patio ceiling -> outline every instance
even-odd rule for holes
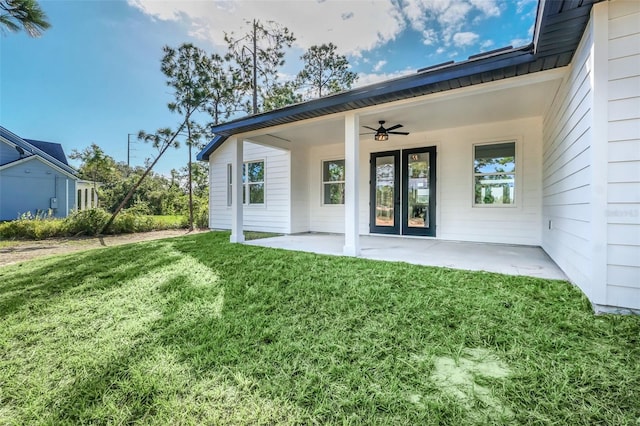
[[[378,120],[385,120],[388,125],[403,124],[402,130],[415,134],[428,131],[524,118],[541,116],[554,97],[563,74],[556,69],[489,85],[447,91],[446,95],[434,94],[413,99],[355,111],[360,117],[360,126],[378,127]],[[307,120],[267,129],[258,130],[242,136],[249,140],[267,145],[286,147],[286,143],[317,145],[342,142],[344,138],[344,112],[320,118]],[[373,135],[362,135],[361,140],[371,139]],[[363,133],[369,131],[362,128]]]

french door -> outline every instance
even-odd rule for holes
[[[420,148],[371,153],[370,222],[370,233],[412,235],[435,236],[436,167],[436,147],[424,147]]]

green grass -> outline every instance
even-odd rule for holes
[[[276,250],[228,243],[229,234],[218,232],[103,249],[0,268],[0,424],[435,424],[594,424],[637,425],[640,420],[640,316],[594,316],[582,294],[566,282],[452,270]]]
[[[147,216],[153,219],[156,224],[161,225],[162,229],[175,228],[186,228],[188,225],[188,217],[181,215],[151,215]]]

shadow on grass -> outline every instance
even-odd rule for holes
[[[291,407],[298,417],[260,418],[254,423],[366,423],[416,424],[527,423],[534,419],[544,422],[622,424],[640,416],[637,400],[640,391],[638,357],[639,322],[632,318],[593,316],[583,296],[567,283],[531,278],[433,268],[228,244],[227,233],[209,233],[163,241],[89,253],[71,261],[62,257],[24,272],[12,269],[12,280],[0,296],[17,296],[13,308],[31,303],[42,305],[58,294],[89,294],[127,284],[129,289],[139,287],[143,279],[151,281],[138,296],[140,309],[158,310],[123,344],[116,332],[107,347],[98,348],[99,361],[83,361],[77,372],[68,366],[73,381],[62,390],[47,395],[47,409],[59,423],[112,423],[161,422],[161,416],[191,409],[231,412],[244,406],[258,409]],[[466,350],[480,347],[505,363],[513,374],[503,379],[479,378],[476,384],[490,390],[499,403],[513,412],[513,418],[504,420],[484,413],[482,399],[465,405],[432,381],[436,359],[459,360]],[[202,388],[229,383],[247,398],[231,406],[220,395],[210,399]],[[52,289],[29,280],[30,275],[51,277]],[[223,423],[251,423],[242,413]],[[199,418],[186,418],[186,423],[197,423]],[[54,360],[64,366],[66,360]]]
[[[149,272],[171,261],[172,257],[166,255],[166,243],[151,242],[130,245],[115,249],[111,248],[90,251],[79,254],[71,254],[44,260],[36,260],[8,266],[0,269],[0,281],[6,279],[10,282],[0,285],[0,311],[4,316],[14,312],[26,304],[34,307],[52,302],[55,297],[71,291],[82,291],[103,290]]]

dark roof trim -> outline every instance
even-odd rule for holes
[[[530,63],[532,58],[530,45],[522,48],[513,49],[506,54],[498,58],[483,58],[479,60],[461,62],[432,72],[418,73],[396,79],[390,80],[325,97],[285,107],[277,110],[245,117],[216,126],[212,129],[217,136],[196,156],[199,161],[206,161],[211,153],[221,145],[230,136],[248,131],[351,110],[419,96],[440,91],[434,86],[444,81],[463,78],[496,70],[511,67],[515,69],[520,65]]]
[[[229,136],[294,122],[430,94],[560,67],[569,64],[588,21],[592,4],[601,0],[539,0],[533,42],[527,46],[515,48],[505,48],[471,56],[467,61],[441,64],[426,68],[417,73],[294,105],[264,113],[241,118],[213,127],[212,131],[216,136],[197,156],[198,160],[206,160]]]

